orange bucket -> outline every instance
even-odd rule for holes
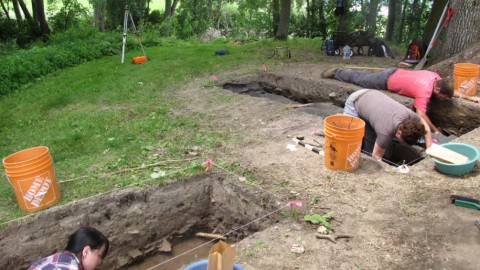
[[[148,61],[148,58],[145,56],[141,56],[137,57],[134,57],[132,61],[135,64],[140,64]]]
[[[36,212],[54,205],[60,201],[61,197],[59,186],[56,180],[54,171],[53,160],[50,155],[48,147],[40,146],[20,151],[9,156],[3,159],[3,163],[6,175],[13,188],[17,201],[21,210],[28,213]]]
[[[324,161],[327,168],[333,170],[350,171],[354,171],[360,166],[361,147],[363,138],[365,131],[365,122],[361,119],[356,117],[344,115],[333,115],[324,119],[325,148],[324,147],[325,157]]]
[[[470,96],[474,96],[477,94],[478,82],[478,78],[480,69],[480,65],[469,63],[459,63],[454,65],[454,69],[453,73],[454,77],[454,90]]]

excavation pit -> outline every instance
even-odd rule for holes
[[[237,78],[223,84],[223,88],[238,94],[242,94],[270,99],[283,104],[292,109],[324,118],[331,115],[342,113],[345,102],[349,95],[361,87],[333,80],[316,78],[310,70],[303,73],[295,74],[265,72],[261,74]],[[431,100],[428,112],[429,117],[434,125],[442,128],[443,136],[433,136],[439,143],[445,143],[471,131],[480,126],[480,118],[471,116],[480,114],[480,104],[456,98],[451,100]],[[396,166],[406,163],[412,165],[422,160],[425,155],[424,150],[421,146],[407,147],[398,144],[386,163]],[[407,107],[413,108],[413,99],[387,91],[383,92]]]
[[[65,246],[69,235],[82,226],[92,226],[103,232],[111,241],[110,252],[101,265],[102,269],[145,269],[146,265],[159,265],[153,269],[178,269],[208,254],[209,245],[196,250],[195,245],[202,245],[211,239],[200,240],[191,238],[198,231],[223,235],[227,234],[227,242],[234,243],[253,233],[264,229],[279,220],[280,216],[275,214],[259,219],[279,207],[279,203],[268,194],[256,188],[246,185],[236,177],[223,175],[205,174],[186,180],[182,180],[161,186],[141,188],[131,188],[74,202],[69,204],[52,208],[9,225],[0,232],[0,254],[1,258],[0,269],[27,269],[31,263],[41,258],[62,250]],[[175,257],[186,251],[175,249],[181,242],[185,242],[182,249],[193,250],[181,256]],[[156,257],[154,263],[145,261],[157,254],[163,254]],[[177,253],[171,254],[170,246]],[[169,260],[164,266],[161,262]],[[143,266],[134,266],[143,263]]]

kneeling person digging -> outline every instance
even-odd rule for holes
[[[365,121],[365,134],[362,144],[362,150],[370,155],[376,160],[387,160],[391,162],[398,163],[403,161],[409,163],[419,158],[419,153],[410,147],[417,142],[421,137],[425,137],[426,148],[429,148],[432,143],[431,134],[429,126],[420,116],[400,103],[396,101],[379,91],[370,89],[361,89],[351,94],[347,100],[344,109],[344,114],[357,117]]]

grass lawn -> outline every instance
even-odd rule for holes
[[[167,179],[178,179],[201,172],[205,157],[189,155],[188,151],[200,146],[205,154],[219,147],[225,142],[234,139],[224,130],[205,130],[201,126],[214,116],[207,111],[201,114],[181,116],[172,112],[189,105],[176,98],[175,92],[195,77],[202,77],[240,67],[251,68],[252,72],[260,70],[260,66],[274,60],[268,58],[275,47],[285,46],[285,43],[270,41],[251,42],[244,45],[231,45],[220,40],[210,43],[194,43],[180,42],[167,47],[145,48],[150,61],[141,65],[131,65],[131,58],[142,54],[138,51],[127,51],[125,64],[121,64],[119,55],[100,59],[60,71],[43,78],[13,94],[0,99],[2,114],[0,121],[0,154],[2,158],[26,148],[43,145],[49,148],[54,161],[57,180],[60,184],[62,193],[61,204],[127,186],[160,184]],[[26,215],[19,208],[11,186],[4,175],[0,187],[0,224]],[[319,50],[322,41],[297,39],[288,41],[288,45],[291,49],[323,55]],[[217,49],[228,49],[231,54],[224,56],[213,56]],[[156,163],[158,165],[139,170],[130,169]],[[212,87],[211,82],[205,78],[204,87]],[[294,58],[285,61],[300,61]],[[222,164],[228,168],[232,164]]]

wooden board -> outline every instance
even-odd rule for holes
[[[431,156],[440,161],[448,163],[457,164],[462,164],[467,162],[469,158],[465,156],[449,149],[442,146],[438,144],[432,144],[431,147],[426,150],[426,153]]]

